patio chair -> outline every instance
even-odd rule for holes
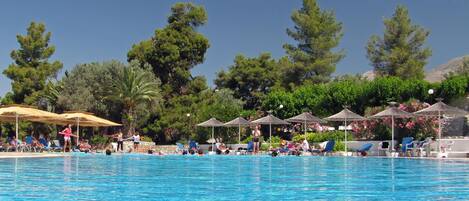
[[[430,154],[430,152],[429,147],[432,141],[431,138],[427,138],[423,141],[421,141],[416,144],[416,149],[418,153],[416,154],[420,157],[427,156],[427,158]]]
[[[254,150],[254,145],[253,141],[249,141],[247,145],[247,151],[248,153],[252,153]]]
[[[43,146],[42,150],[47,151],[48,151],[48,152],[52,150],[52,147],[49,146],[49,144],[45,138],[40,138],[39,140],[39,144],[40,142]]]
[[[198,143],[192,140],[189,142],[189,150],[195,150],[193,149],[198,150],[199,149],[198,144]]]
[[[404,137],[402,140],[402,145],[401,149],[404,156],[410,151],[413,151],[414,146],[413,137]],[[412,154],[408,155],[411,156],[411,155]]]
[[[60,141],[58,140],[53,140],[53,142],[52,140],[53,144],[52,146],[54,151],[59,151],[63,150],[63,148],[60,144]]]
[[[25,141],[26,145],[23,148],[23,150],[29,151],[29,152],[33,151],[36,152],[36,148],[34,147],[33,146],[33,137],[30,135],[29,135],[25,137]]]
[[[176,151],[177,152],[181,152],[185,150],[184,145],[181,143],[176,143],[177,146]]]
[[[390,149],[390,143],[385,141],[379,143],[378,152],[378,156],[380,156],[381,151],[384,151],[385,155],[386,155],[386,154]]]
[[[311,151],[314,153],[326,155],[327,153],[331,154],[333,150],[335,145],[335,141],[333,140],[329,140],[331,141],[327,141],[327,143],[324,149],[320,149],[319,150],[317,149]]]
[[[362,153],[363,156],[366,156],[368,151],[372,148],[373,144],[371,143],[367,143],[363,144],[359,149],[356,150],[357,157],[359,153]],[[364,153],[366,154],[363,154]]]

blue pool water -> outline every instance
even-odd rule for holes
[[[469,166],[468,162],[428,160],[371,158],[315,157],[281,157],[273,158],[265,156],[256,157],[252,156],[166,156],[162,157],[145,155],[82,155],[60,158],[0,159],[0,200],[208,200],[469,200]]]

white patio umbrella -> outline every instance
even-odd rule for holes
[[[310,123],[320,123],[325,122],[325,121],[317,117],[312,115],[311,113],[307,112],[303,112],[302,114],[292,117],[286,120],[286,121],[291,122],[300,122],[304,124],[304,131],[305,139],[306,141],[306,136],[307,124]]]
[[[440,152],[441,138],[442,133],[441,124],[441,119],[443,115],[466,116],[469,113],[465,111],[455,107],[449,106],[442,102],[442,99],[437,99],[438,102],[424,109],[418,111],[413,114],[419,115],[432,116],[437,116],[438,118],[438,149],[437,147],[438,152]]]
[[[343,110],[338,113],[333,115],[326,118],[325,119],[325,120],[330,121],[343,121],[344,123],[344,125],[345,129],[347,126],[347,121],[358,121],[367,119],[353,112],[346,108],[343,109]],[[344,150],[347,154],[347,129],[346,129],[344,131],[345,142],[344,144],[345,146]]]
[[[270,146],[272,143],[272,134],[271,129],[272,125],[288,125],[289,123],[270,114],[266,115],[268,116],[263,117],[251,122],[251,123],[256,124],[270,125],[269,126],[269,134]]]
[[[397,108],[396,104],[398,103],[390,102],[391,106],[389,107],[385,110],[378,113],[370,117],[371,118],[391,118],[392,137],[391,142],[391,149],[394,150],[394,130],[395,124],[394,122],[395,118],[407,118],[415,116],[411,113],[409,113],[398,108]]]
[[[238,127],[238,143],[241,144],[241,127],[244,127],[249,126],[250,122],[245,119],[242,117],[238,117],[224,124],[227,127]]]
[[[214,139],[214,128],[217,127],[222,127],[224,124],[216,119],[217,118],[212,118],[204,122],[197,124],[197,126],[204,127],[211,127],[212,129],[212,139]],[[212,141],[212,153],[214,150],[214,146]]]

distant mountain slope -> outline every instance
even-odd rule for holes
[[[450,61],[444,64],[442,64],[436,67],[425,73],[425,80],[429,81],[430,82],[439,82],[443,80],[445,75],[449,73],[449,72],[453,72],[462,66],[464,57],[469,56],[469,55],[465,55],[467,56],[463,56],[451,59]],[[363,77],[369,80],[373,80],[376,76],[373,70],[371,70],[362,74]]]
[[[445,75],[451,72],[455,71],[463,65],[463,63],[464,57],[469,56],[469,54],[465,56],[459,57],[452,59],[448,62],[444,64],[440,65],[426,73],[425,79],[430,82],[439,82],[443,80]]]

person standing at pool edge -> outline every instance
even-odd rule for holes
[[[116,138],[117,138],[117,150],[118,152],[120,151],[118,150],[123,151],[123,134],[121,129],[119,129],[118,133],[113,136]]]
[[[66,128],[62,131],[63,132],[58,133],[64,135],[64,145],[63,150],[64,154],[66,152],[67,146],[69,146],[69,150],[71,150],[71,136],[73,136],[71,126],[71,124],[68,124]]]
[[[259,125],[256,125],[254,130],[253,131],[253,145],[254,145],[253,149],[253,153],[256,154],[259,152],[259,142],[260,138],[259,140],[261,134],[259,129]]]
[[[138,148],[140,143],[140,134],[139,136],[138,132],[134,132],[134,133],[132,137],[134,147],[132,148],[137,152],[138,152]]]

